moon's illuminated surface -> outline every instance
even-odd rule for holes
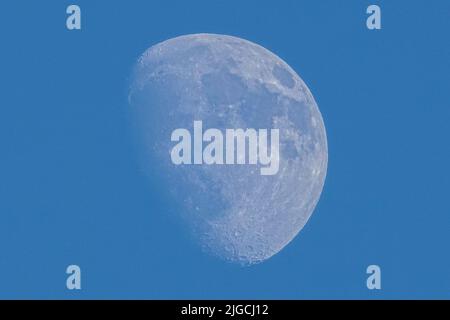
[[[129,101],[137,129],[139,143],[144,154],[145,169],[162,177],[176,202],[182,209],[182,216],[203,248],[226,260],[243,264],[253,264],[266,260],[284,248],[302,229],[310,217],[319,199],[325,180],[328,156],[326,134],[321,114],[311,93],[300,77],[281,59],[263,47],[242,39],[230,36],[210,34],[195,34],[170,39],[148,49],[138,60],[131,78]],[[224,131],[228,128],[279,128],[280,138],[280,166],[277,175],[260,175],[259,165],[175,165],[171,162],[170,151],[174,144],[170,139],[172,131],[177,128],[187,128],[192,132],[193,120],[202,120],[204,127],[217,128]]]

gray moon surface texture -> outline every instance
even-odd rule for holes
[[[279,57],[259,45],[236,37],[213,34],[193,34],[170,39],[151,47],[143,53],[136,63],[130,79],[129,103],[145,170],[152,174],[157,174],[164,182],[164,186],[180,209],[180,218],[203,249],[225,260],[244,265],[259,263],[273,256],[285,247],[304,227],[314,210],[322,191],[326,175],[328,156],[326,133],[322,117],[313,96],[306,85],[293,69]],[[280,141],[280,159],[279,170],[276,175],[261,175],[258,165],[174,165],[169,154],[174,144],[170,139],[173,129],[188,128],[192,134],[193,120],[202,120],[204,129],[254,128],[279,129]]]

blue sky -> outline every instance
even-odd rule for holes
[[[450,189],[449,107],[450,77],[450,2],[446,1],[311,1],[230,1],[74,1],[82,10],[82,31],[68,31],[65,27],[67,1],[17,1],[2,4],[0,68],[0,298],[330,298],[450,298],[450,207],[447,194]],[[140,173],[132,140],[126,99],[128,76],[137,57],[151,45],[175,36],[200,32],[230,34],[256,42],[280,56],[300,75],[312,91],[323,115],[328,135],[329,159],[328,175],[319,205],[305,228],[284,250],[264,263],[245,268],[223,262],[200,252],[170,211],[170,202],[158,186]],[[382,10],[382,31],[370,31],[365,27],[366,9],[369,4],[379,4]],[[80,265],[82,272],[82,291],[67,291],[65,268],[70,264]],[[369,291],[366,287],[366,267],[372,263],[382,267],[382,291]]]

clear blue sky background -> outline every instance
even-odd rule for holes
[[[450,298],[450,147],[450,1],[419,1],[166,1],[77,1],[82,10],[83,31],[69,32],[65,27],[67,1],[8,1],[0,5],[0,298],[430,298]],[[166,199],[157,184],[150,183],[139,171],[131,135],[126,101],[128,76],[135,59],[149,46],[174,36],[200,32],[231,34],[256,42],[280,56],[298,72],[312,91],[322,112],[328,133],[329,153],[328,175],[320,203],[306,227],[283,251],[264,263],[245,268],[225,263],[202,253],[170,213],[170,199]],[[370,4],[381,4],[383,29],[371,32],[365,28],[366,8]],[[379,264],[382,269],[382,290],[377,292],[366,290],[366,271],[368,264]],[[67,291],[65,269],[71,263],[82,267],[82,291]]]

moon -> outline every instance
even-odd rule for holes
[[[173,38],[150,47],[138,59],[131,74],[128,99],[144,170],[151,176],[158,176],[162,188],[167,191],[180,209],[180,219],[204,250],[224,260],[243,265],[252,265],[266,260],[278,253],[302,230],[316,207],[323,188],[327,169],[328,154],[326,132],[321,113],[310,91],[298,74],[283,60],[262,46],[237,37],[214,34],[193,34]],[[230,128],[256,128],[279,129],[279,172],[275,175],[261,175],[257,165],[175,165],[171,162],[170,151],[174,144],[171,140],[171,134],[174,129],[185,128],[192,130],[194,120],[202,120],[205,126],[222,130]]]

